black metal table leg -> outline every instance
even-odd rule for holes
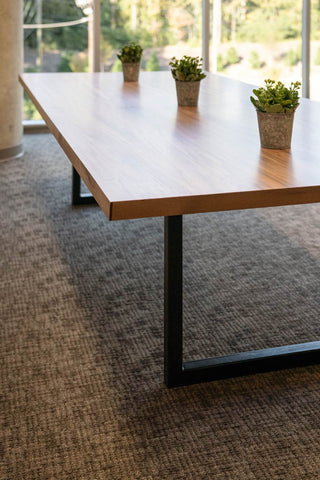
[[[72,206],[81,205],[97,204],[97,203],[94,197],[90,194],[81,194],[81,180],[80,176],[74,167],[72,167]]]
[[[165,217],[165,240],[164,295],[164,366],[165,382],[167,386],[175,386],[179,381],[182,368],[182,360],[183,354],[182,349],[183,341],[182,337],[183,325],[183,314],[182,309],[183,305],[182,292],[182,253],[183,249],[182,240],[182,216],[174,216],[170,217]]]
[[[252,374],[256,373],[308,365],[320,362],[320,341],[310,342],[239,353],[230,355],[193,361],[183,362],[183,270],[182,266],[183,254],[183,243],[182,216],[165,217],[165,264],[164,273],[165,277],[164,300],[164,372],[165,382],[168,387],[172,387],[215,380],[225,378]]]

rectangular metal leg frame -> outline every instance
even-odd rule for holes
[[[81,194],[81,180],[80,176],[73,166],[72,169],[72,205],[75,206],[80,205],[84,205],[97,204],[97,203],[94,197],[90,194]]]
[[[194,361],[183,362],[183,254],[183,233],[182,216],[165,217],[165,265],[164,272],[165,276],[164,321],[164,372],[165,382],[168,387],[172,387],[210,381],[225,378],[246,375],[274,370],[278,370],[317,363],[320,361],[320,341],[311,342],[265,349]]]

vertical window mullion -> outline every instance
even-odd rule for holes
[[[100,64],[100,34],[101,14],[101,10],[100,8],[101,0],[93,0],[93,70],[98,73],[101,69]]]
[[[203,67],[206,71],[210,71],[210,52],[209,48],[210,38],[210,0],[202,0],[202,51],[203,63]]]
[[[302,96],[308,98],[310,97],[310,49],[311,11],[311,0],[303,0],[302,17]]]

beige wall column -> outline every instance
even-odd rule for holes
[[[22,32],[22,24],[23,10],[22,0],[0,0],[0,162],[6,159],[22,155],[22,89],[18,81],[18,75],[22,70],[23,47]]]

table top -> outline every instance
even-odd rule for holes
[[[109,220],[172,215],[305,203],[320,202],[320,103],[303,98],[295,116],[291,150],[269,150],[260,148],[256,113],[249,99],[253,86],[218,75],[209,74],[201,83],[198,107],[178,107],[174,82],[169,72],[141,72],[139,83],[123,83],[122,73],[33,73],[21,75],[20,82],[39,110],[50,129],[102,208]]]

